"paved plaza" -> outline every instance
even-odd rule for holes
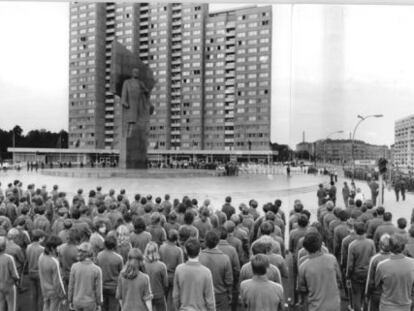
[[[317,207],[316,191],[319,183],[329,184],[329,176],[317,175],[293,175],[289,178],[283,175],[245,175],[225,177],[214,177],[210,176],[200,177],[180,177],[174,178],[170,177],[164,178],[123,178],[119,177],[107,178],[65,177],[44,175],[41,171],[35,172],[28,172],[22,171],[0,171],[0,180],[3,189],[11,182],[17,179],[22,180],[25,189],[28,184],[34,183],[38,188],[45,184],[50,191],[55,184],[59,185],[61,191],[65,191],[70,200],[78,188],[83,188],[87,197],[88,191],[99,185],[103,187],[103,192],[108,192],[110,188],[118,191],[124,188],[131,201],[136,193],[145,194],[151,194],[155,197],[169,193],[172,198],[181,198],[185,195],[198,200],[200,204],[206,199],[210,200],[214,208],[221,208],[225,198],[228,194],[233,198],[233,202],[236,207],[241,203],[245,203],[254,198],[261,204],[273,201],[278,198],[283,201],[282,207],[286,212],[293,207],[294,200],[298,199],[302,201],[306,209],[311,210],[313,222]],[[404,217],[409,220],[411,216],[411,211],[414,206],[414,197],[411,193],[407,195],[406,201],[396,202],[394,191],[385,189],[385,208],[393,213],[395,223],[397,218]],[[343,206],[341,190],[345,179],[350,183],[349,179],[339,178],[337,185],[338,190],[337,195],[338,199],[337,204]],[[362,181],[356,181],[356,186],[361,188],[367,199],[370,195],[367,183]]]

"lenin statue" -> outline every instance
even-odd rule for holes
[[[154,108],[150,102],[151,83],[142,80],[142,74],[138,68],[133,68],[132,73],[132,78],[125,80],[122,86],[121,100],[122,112],[122,136],[121,141],[120,164],[120,168],[137,168],[142,169],[147,167],[147,150],[150,115],[153,113]],[[148,79],[153,81],[153,76]]]

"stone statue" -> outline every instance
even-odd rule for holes
[[[146,81],[143,80],[139,68],[133,68],[132,73],[132,78],[124,81],[122,88],[121,98],[122,112],[122,134],[121,143],[120,166],[124,168],[146,168],[148,137],[150,115],[153,113],[154,109],[150,102],[150,95],[151,89],[154,84],[154,80],[151,71],[149,71],[150,75]]]
[[[127,80],[123,83],[121,99],[123,121],[125,130],[121,136],[131,137],[134,130],[138,127],[147,133],[148,129],[149,116],[153,113],[154,108],[150,102],[150,91],[143,81],[139,80],[139,69],[135,67],[132,71],[132,78]]]

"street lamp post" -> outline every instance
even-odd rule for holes
[[[329,134],[326,138],[324,142],[324,162],[326,166],[326,142],[332,135],[337,134],[343,133],[343,130],[338,130],[340,131],[336,131]]]
[[[356,117],[360,119],[356,125],[353,131],[351,145],[351,149],[352,167],[352,181],[354,180],[355,170],[355,164],[354,151],[355,137],[356,131],[361,123],[365,120],[372,117],[376,118],[380,118],[384,116],[381,114],[374,114],[376,115],[372,115],[364,116],[359,115]]]

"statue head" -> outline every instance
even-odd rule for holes
[[[133,68],[132,71],[132,78],[138,78],[139,76],[139,69],[137,68]]]

